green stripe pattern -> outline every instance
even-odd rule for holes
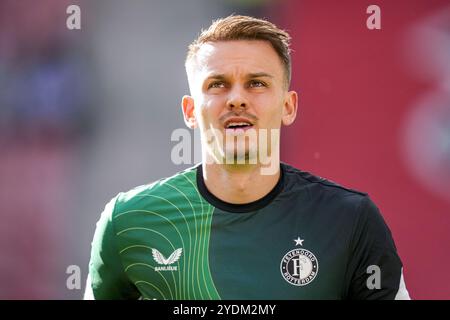
[[[196,184],[196,168],[191,168],[166,179],[158,181],[150,185],[139,187],[118,196],[114,212],[112,217],[120,259],[126,276],[140,292],[143,299],[174,299],[178,300],[191,299],[215,300],[220,298],[211,275],[209,260],[209,244],[211,228],[211,224],[214,208],[201,197]],[[154,258],[153,252],[156,250],[167,260],[175,250],[182,248],[181,257],[175,262],[168,264],[164,264]]]

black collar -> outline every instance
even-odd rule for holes
[[[271,191],[263,197],[255,201],[249,203],[241,204],[235,204],[226,202],[218,198],[208,190],[205,184],[203,177],[202,168],[201,163],[197,168],[197,172],[196,176],[197,184],[199,191],[205,200],[215,207],[225,211],[237,213],[245,213],[261,209],[266,206],[282,191],[284,183],[284,166],[280,163],[280,177],[277,183]]]

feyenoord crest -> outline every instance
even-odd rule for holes
[[[281,260],[280,269],[282,275],[285,280],[289,283],[293,285],[300,286],[304,286],[308,284],[313,281],[317,274],[319,268],[318,261],[314,254],[308,250],[301,248],[295,248],[287,253]],[[296,244],[302,246],[304,240],[299,237],[294,240]]]

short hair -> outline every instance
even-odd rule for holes
[[[289,34],[272,23],[263,19],[258,19],[253,17],[240,15],[231,15],[227,17],[213,21],[212,25],[207,29],[202,31],[198,38],[189,45],[186,60],[186,66],[195,56],[200,47],[205,43],[210,42],[238,40],[257,40],[268,41],[272,46],[281,60],[283,66],[285,71],[285,76],[287,87],[289,86],[291,78],[291,69],[290,42],[291,38]]]

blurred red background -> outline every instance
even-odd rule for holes
[[[313,1],[293,1],[286,1],[276,21],[289,30],[293,38],[293,88],[300,93],[299,113],[296,124],[285,131],[282,144],[282,159],[299,167],[335,181],[346,186],[367,192],[380,208],[391,230],[404,265],[404,274],[407,287],[413,299],[450,299],[450,275],[447,268],[450,263],[450,101],[448,82],[450,71],[450,13],[448,1]],[[366,26],[366,7],[375,3],[381,8],[381,30],[369,30]]]

